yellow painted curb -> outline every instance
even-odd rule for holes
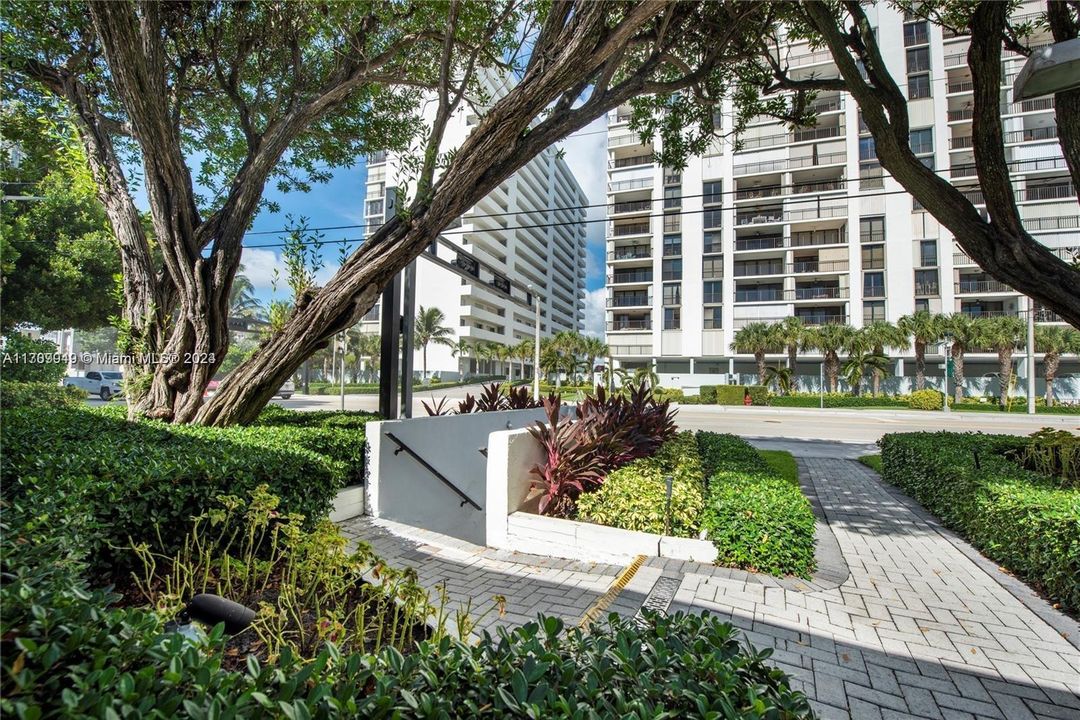
[[[621,571],[606,591],[587,609],[579,623],[579,628],[584,629],[598,618],[614,601],[646,560],[646,556],[638,554],[629,565]]]

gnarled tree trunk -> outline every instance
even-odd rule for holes
[[[954,401],[958,403],[962,402],[964,394],[965,373],[964,368],[965,350],[963,346],[958,343],[954,343],[951,349],[951,353],[954,364]]]
[[[1051,408],[1054,404],[1054,395],[1053,386],[1060,363],[1060,354],[1055,352],[1047,352],[1044,357],[1044,375],[1046,386],[1045,397],[1047,406]]]
[[[925,389],[925,357],[926,343],[916,340],[914,344],[916,367],[916,390],[921,390]]]
[[[1000,404],[1003,409],[1007,409],[1010,394],[1012,378],[1012,347],[1008,348],[999,348],[997,352],[999,361],[1000,390],[999,395]]]

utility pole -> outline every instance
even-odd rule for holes
[[[1023,300],[1026,307],[1026,346],[1027,384],[1027,414],[1032,415],[1036,414],[1035,391],[1035,381],[1036,375],[1035,371],[1034,310],[1034,302],[1030,297],[1024,296]]]

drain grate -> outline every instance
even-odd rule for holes
[[[635,616],[635,620],[642,621],[643,619],[641,610],[646,609],[664,614],[670,606],[681,583],[681,578],[664,576],[658,579],[642,604],[642,607]]]

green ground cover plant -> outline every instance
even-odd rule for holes
[[[767,405],[769,397],[768,387],[758,385],[705,385],[700,387],[699,394],[700,404],[743,405],[745,395],[748,391],[753,405]]]
[[[777,450],[757,450],[761,455],[774,473],[791,483],[798,486],[798,468],[794,457],[790,452]]]
[[[1066,480],[1026,469],[1011,458],[1022,456],[1031,440],[1006,436],[939,432],[890,434],[880,440],[883,479],[903,489],[996,562],[1024,579],[1070,612],[1080,612],[1080,488],[1066,486]]]
[[[742,439],[732,435],[698,432],[697,437],[708,482],[705,510],[701,524],[717,549],[717,564],[777,575],[795,575],[807,578],[816,567],[814,555],[814,516],[808,501],[795,481],[773,469],[768,460]]]
[[[910,408],[916,410],[930,411],[943,409],[944,403],[944,395],[939,391],[931,389],[916,390],[907,396],[907,401]]]
[[[909,408],[908,401],[902,396],[879,396],[861,395],[857,396],[845,393],[824,393],[824,408]],[[800,393],[789,395],[771,395],[769,404],[774,407],[819,408],[823,397],[818,393]]]
[[[650,533],[666,534],[666,476],[672,476],[671,525],[667,534],[682,537],[695,537],[699,531],[704,499],[703,474],[696,441],[692,432],[684,431],[667,441],[653,456],[633,461],[608,474],[602,485],[594,492],[582,495],[577,502],[578,518],[584,521]]]
[[[870,468],[880,474],[882,473],[882,462],[880,454],[870,454],[859,457],[858,461],[862,464]]]
[[[19,382],[4,380],[0,382],[0,409],[6,410],[18,407],[38,407],[49,408],[62,406],[69,407],[76,407],[81,406],[88,396],[87,392],[73,386],[62,386],[49,382]]]

